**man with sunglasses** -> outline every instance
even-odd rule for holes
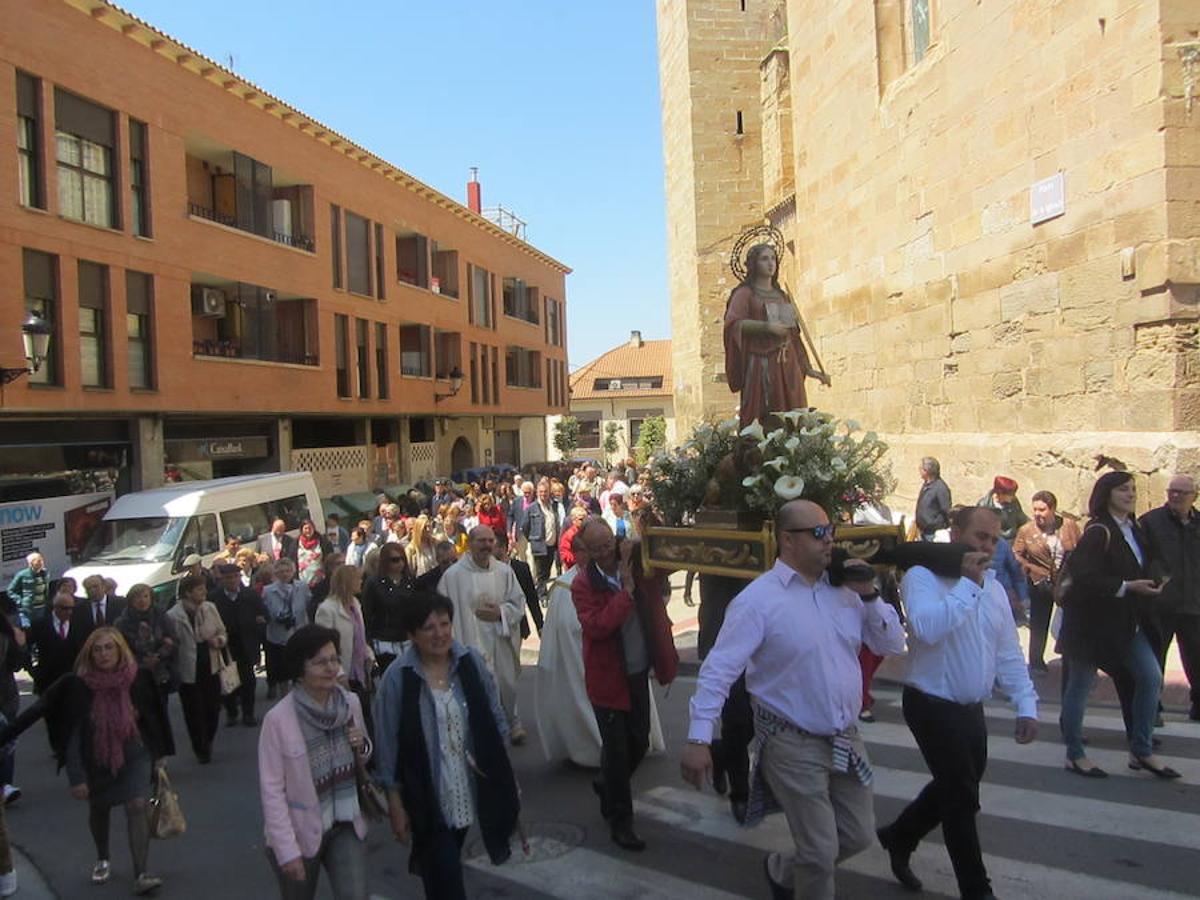
[[[730,604],[718,638],[699,672],[696,694],[691,699],[689,737],[681,759],[682,776],[699,789],[712,773],[710,743],[728,691],[744,670],[754,709],[754,737],[751,747],[752,766],[746,824],[752,824],[779,807],[785,814],[795,843],[794,854],[770,853],[763,862],[773,897],[833,898],[835,865],[870,845],[874,823],[870,766],[856,725],[862,702],[862,683],[858,652],[863,643],[880,656],[901,653],[905,636],[895,609],[879,600],[872,578],[834,586],[827,571],[833,556],[833,528],[825,511],[811,501],[795,500],[783,505],[777,517],[779,555],[773,568],[756,579]]]
[[[888,851],[893,874],[908,890],[919,891],[923,886],[908,864],[921,840],[940,824],[962,898],[977,900],[993,897],[978,838],[979,785],[987,762],[987,731],[983,706],[997,682],[1016,708],[1015,741],[1021,745],[1033,741],[1037,732],[1037,695],[1027,670],[1006,594],[989,565],[1001,534],[1001,515],[991,507],[961,507],[951,516],[951,542],[968,546],[958,577],[940,577],[921,565],[908,569],[901,586],[910,636],[903,702],[903,714],[933,778],[892,824],[877,831],[881,845]]]

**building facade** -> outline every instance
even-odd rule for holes
[[[958,501],[975,501],[1000,472],[1018,478],[1023,490],[1050,489],[1076,511],[1106,458],[1144,476],[1142,503],[1158,503],[1168,474],[1200,469],[1200,103],[1200,6],[1181,0],[995,0],[895,0],[834,4],[794,0],[659,0],[658,10],[676,369],[695,385],[676,390],[681,427],[737,403],[720,378],[719,312],[729,291],[728,252],[741,229],[768,222],[782,229],[788,250],[781,269],[834,383],[829,390],[809,382],[812,403],[876,429],[889,440],[900,485],[897,507],[906,508],[917,493],[917,460],[936,455]],[[758,200],[751,210],[749,181],[756,163]],[[744,114],[754,84],[756,112]]]
[[[0,145],[0,340],[0,365],[20,366],[19,325],[30,310],[53,325],[49,359],[36,374],[6,386],[0,408],[0,471],[11,478],[57,471],[116,471],[120,489],[153,486],[165,476],[205,477],[296,468],[313,470],[323,493],[362,490],[480,465],[545,458],[545,414],[566,409],[565,266],[481,216],[477,182],[465,207],[162,32],[101,0],[0,1],[7,28],[0,35],[0,131],[11,137]]]
[[[644,340],[640,331],[631,331],[630,340],[583,365],[570,376],[569,414],[578,420],[580,427],[578,456],[610,461],[635,457],[642,426],[648,418],[661,417],[665,420],[666,444],[671,447],[676,441],[674,404],[675,388],[672,372],[672,349],[670,340]],[[548,419],[548,443],[553,448],[554,427],[559,417]],[[605,440],[611,432],[616,444],[615,452],[605,453]],[[552,459],[562,456],[556,449],[551,449]]]

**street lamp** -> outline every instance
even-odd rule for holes
[[[30,312],[21,327],[24,352],[28,366],[15,368],[0,368],[0,384],[6,385],[25,375],[36,373],[47,357],[48,345],[53,330],[51,324],[33,312]]]
[[[435,392],[434,396],[435,402],[457,395],[461,389],[464,376],[456,364],[449,373],[450,391],[447,393],[439,393]]]

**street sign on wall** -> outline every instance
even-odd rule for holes
[[[1036,225],[1065,214],[1065,180],[1064,173],[1060,171],[1054,175],[1033,184],[1030,189],[1030,225]]]

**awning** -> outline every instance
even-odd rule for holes
[[[372,518],[376,515],[377,503],[376,499],[377,494],[373,492],[353,492],[335,495],[330,499],[347,512],[347,514],[353,517],[355,524],[361,518]]]

